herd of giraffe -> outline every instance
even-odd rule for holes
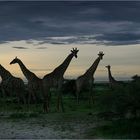
[[[24,75],[28,81],[27,88],[25,85],[22,79],[15,77],[7,70],[1,65],[0,66],[0,75],[2,79],[2,81],[0,85],[2,95],[4,96],[7,94],[11,96],[13,93],[17,98],[18,96],[18,102],[30,103],[32,102],[36,103],[39,99],[43,101],[43,108],[45,112],[49,112],[50,93],[50,89],[55,87],[57,92],[58,97],[57,100],[57,108],[58,112],[61,106],[62,111],[64,111],[64,108],[62,98],[62,91],[61,93],[62,86],[64,82],[64,74],[68,67],[73,57],[77,58],[77,54],[79,50],[77,48],[73,48],[70,53],[63,62],[62,64],[61,64],[50,73],[45,75],[42,79],[39,78],[25,66],[21,60],[17,58],[17,57],[10,62],[11,65],[17,63],[19,66]],[[94,74],[97,68],[99,63],[103,58],[104,54],[103,52],[99,52],[97,59],[94,62],[88,70],[82,75],[78,77],[75,81],[76,92],[77,98],[77,102],[79,102],[79,95],[80,93],[85,87],[88,88],[90,95],[89,99],[93,102],[93,92]],[[106,66],[108,70],[109,82],[110,86],[112,86],[119,83],[112,77],[111,72],[109,64],[108,66]],[[26,99],[25,92],[28,91],[27,97]]]

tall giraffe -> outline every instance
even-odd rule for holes
[[[113,87],[118,85],[122,83],[123,82],[119,81],[115,80],[115,79],[112,75],[111,70],[111,66],[110,65],[106,65],[108,66],[104,66],[108,69],[108,73],[109,83],[110,88],[114,88]]]
[[[16,58],[11,61],[10,64],[13,64],[18,63],[20,67],[21,70],[28,81],[28,86],[29,94],[28,103],[30,103],[31,99],[32,96],[34,102],[36,102],[38,98],[42,98],[38,96],[42,96],[42,91],[43,92],[42,88],[43,84],[42,86],[42,80],[39,78],[32,72],[28,70],[21,60],[16,57]],[[41,93],[39,93],[40,91]]]
[[[16,95],[18,98],[18,102],[21,101],[25,102],[23,103],[27,102],[25,100],[25,86],[23,80],[19,78],[15,77],[7,70],[0,64],[0,75],[2,79],[1,86],[2,93],[3,91],[5,94],[7,91],[10,96],[14,95],[12,94],[16,94]]]
[[[82,90],[86,88],[87,89],[89,90],[90,94],[90,100],[91,98],[93,102],[93,94],[92,96],[93,92],[92,94],[93,90],[94,76],[94,74],[97,68],[100,61],[101,60],[103,59],[103,54],[104,56],[103,52],[99,52],[98,57],[91,66],[83,75],[79,76],[76,80],[76,90],[77,102],[79,102],[79,94]]]
[[[64,79],[63,77],[65,72],[67,69],[73,57],[77,58],[77,54],[79,50],[76,49],[78,48],[73,48],[71,51],[71,52],[63,62],[63,63],[58,66],[58,67],[53,70],[54,71],[48,74],[43,77],[43,81],[45,89],[45,91],[49,92],[50,90],[50,88],[55,87],[57,88],[58,94],[57,107],[58,111],[61,103],[62,112],[63,110],[64,112],[64,109],[62,101],[62,94],[61,90]],[[44,104],[44,109],[46,108],[47,104],[47,99],[46,102]]]

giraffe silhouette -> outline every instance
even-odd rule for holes
[[[109,85],[111,89],[116,86],[121,85],[119,84],[123,84],[123,82],[121,81],[117,81],[112,75],[111,70],[111,66],[110,65],[106,65],[108,66],[104,66],[108,69],[108,75],[109,81]]]
[[[45,91],[49,92],[50,90],[50,88],[55,87],[57,88],[58,99],[57,100],[57,108],[58,112],[60,108],[60,105],[63,112],[64,110],[62,99],[62,94],[61,90],[64,79],[63,77],[65,72],[67,69],[73,57],[77,58],[77,54],[79,50],[76,49],[78,48],[73,48],[71,51],[71,52],[63,62],[63,63],[58,66],[58,67],[53,70],[54,71],[48,74],[43,77],[43,82]],[[46,99],[46,102],[44,104],[44,109],[46,108],[47,104],[48,101]],[[47,96],[49,94],[45,95]],[[47,98],[49,97],[47,97],[45,97]]]
[[[32,98],[33,102],[37,102],[38,98],[41,99],[39,98],[43,98],[40,96],[43,96],[43,90],[42,86],[43,88],[42,80],[39,78],[32,72],[28,69],[26,67],[21,60],[16,57],[16,58],[11,61],[10,64],[17,64],[15,63],[19,64],[21,70],[28,81],[28,86],[29,94],[28,103],[30,103]]]
[[[18,103],[21,101],[25,103],[26,102],[25,95],[25,86],[23,80],[19,78],[15,77],[7,70],[0,64],[0,75],[2,79],[1,85],[1,89],[4,95],[5,93],[6,95],[6,91],[10,96],[13,96],[13,94],[17,94],[16,95],[18,98]]]
[[[86,90],[87,88],[90,94],[90,101],[91,99],[93,103],[93,88],[94,78],[94,74],[97,68],[100,61],[101,60],[103,59],[103,54],[104,56],[103,52],[99,52],[98,57],[91,66],[83,75],[79,76],[76,80],[76,89],[77,103],[79,102],[79,94],[82,90],[86,88]]]

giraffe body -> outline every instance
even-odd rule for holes
[[[58,111],[61,103],[61,106],[63,112],[64,110],[64,109],[62,101],[62,97],[61,93],[62,94],[61,90],[64,79],[63,77],[65,72],[69,65],[71,61],[74,56],[77,58],[77,54],[79,50],[78,51],[76,47],[75,49],[71,50],[71,54],[69,54],[65,60],[64,59],[63,63],[56,68],[55,67],[54,71],[48,74],[43,77],[43,82],[44,88],[46,92],[50,92],[50,90],[53,86],[54,87],[56,88],[58,93],[57,93],[58,95],[57,107]],[[44,108],[46,106],[45,104]]]
[[[115,79],[112,75],[111,70],[111,66],[109,64],[108,66],[104,66],[108,69],[108,75],[109,81],[109,85],[111,89],[116,86],[120,86],[118,85],[123,84],[123,82],[115,80]]]
[[[86,89],[89,89],[91,84],[93,84],[94,80],[93,76],[94,75],[90,76],[85,77],[83,74],[82,76],[79,76],[76,81],[76,88],[78,93],[79,91],[79,94],[82,90]]]
[[[6,93],[10,96],[17,96],[19,101],[21,101],[25,103],[25,86],[23,80],[19,78],[15,77],[7,70],[1,65],[0,66],[0,75],[2,79],[1,86],[2,93],[3,91],[5,95]]]
[[[103,57],[104,53],[103,55],[103,52],[99,52],[98,57],[91,66],[83,75],[79,76],[76,80],[76,88],[77,102],[79,102],[79,95],[81,91],[85,88],[87,88],[89,90],[90,94],[90,98],[93,102],[93,94],[92,96],[93,88],[94,78],[94,74],[97,68],[100,61]]]
[[[21,70],[25,76],[28,81],[28,85],[26,86],[28,86],[29,94],[28,103],[32,102],[31,101],[32,98],[33,102],[37,102],[39,99],[40,101],[43,95],[42,92],[43,94],[42,80],[39,78],[32,72],[28,70],[21,60],[16,57],[15,59],[10,62],[10,64],[13,64],[18,63],[21,69]]]

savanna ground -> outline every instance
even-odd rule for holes
[[[140,138],[140,105],[140,99],[139,90],[140,92],[139,82],[137,83],[131,84],[127,84],[112,90],[108,88],[108,85],[104,84],[96,84],[95,87],[94,100],[94,104],[91,106],[86,98],[88,94],[87,92],[84,92],[82,97],[83,97],[80,101],[79,105],[77,105],[75,97],[69,93],[63,95],[63,100],[65,109],[64,113],[56,111],[56,100],[55,91],[52,95],[51,104],[51,109],[50,113],[46,114],[43,111],[42,103],[29,105],[19,105],[15,103],[13,98],[0,98],[0,138],[7,139],[7,138],[14,139],[12,138],[23,139],[30,138],[34,139],[55,138],[81,139],[106,138],[117,138],[121,139],[128,138]]]

